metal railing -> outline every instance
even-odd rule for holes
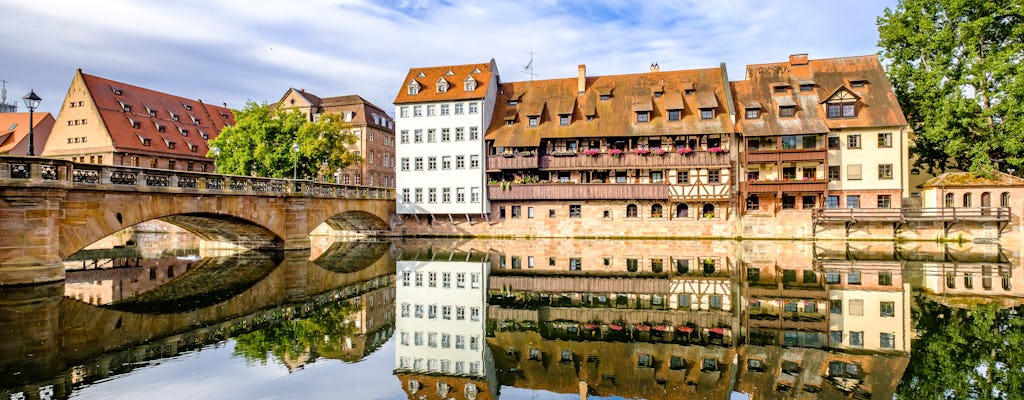
[[[0,156],[0,187],[47,187],[71,189],[209,194],[274,196],[299,196],[353,199],[395,199],[395,192],[393,188],[335,184],[305,180],[295,180],[213,174],[199,172],[90,164],[82,164],[64,160],[30,157]]]

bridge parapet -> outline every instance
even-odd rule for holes
[[[305,197],[351,199],[395,199],[395,193],[393,188],[335,184],[311,181],[225,175],[198,172],[91,164],[82,164],[64,160],[30,157],[0,156],[0,187],[60,188],[86,190],[162,192],[231,195],[248,195],[286,197]]]

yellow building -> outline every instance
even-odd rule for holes
[[[74,76],[42,155],[85,163],[132,166],[204,172],[214,172],[213,159],[205,157],[209,152],[208,141],[214,138],[223,128],[235,124],[231,109],[144,88],[87,74],[78,69]]]

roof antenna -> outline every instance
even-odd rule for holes
[[[4,80],[0,80],[0,113],[13,112],[17,112],[17,103],[7,103],[7,94],[6,85],[9,81]]]
[[[530,77],[531,82],[536,75],[534,72],[533,61],[533,56],[534,54],[531,50],[530,55],[530,60],[528,64],[523,68],[523,72],[529,75]]]

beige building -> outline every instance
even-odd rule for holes
[[[304,114],[311,121],[318,121],[322,114],[336,114],[342,116],[343,121],[350,126],[350,131],[356,138],[356,143],[349,147],[349,151],[353,151],[361,157],[361,161],[335,173],[334,177],[323,177],[344,184],[390,187],[395,187],[395,153],[394,120],[383,110],[358,95],[350,95],[322,98],[307,92],[303,89],[290,88],[275,106],[295,109]]]
[[[29,113],[0,113],[0,155],[24,156],[28,154],[29,140]],[[54,124],[54,117],[49,113],[35,113],[32,117],[34,144],[34,154],[39,155],[43,153],[44,147]]]
[[[230,109],[149,89],[86,74],[79,69],[74,76],[42,156],[65,159],[77,162],[110,165],[117,165],[204,172],[214,172],[214,158],[206,158],[210,150],[207,143],[225,127],[234,124],[234,116]]]

